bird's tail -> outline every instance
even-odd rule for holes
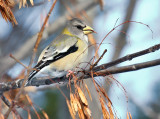
[[[29,74],[28,79],[25,83],[25,86],[27,86],[27,85],[38,72],[45,66],[45,62],[43,62],[42,60],[33,68],[37,70],[34,70]]]
[[[37,70],[38,71],[34,70],[29,74],[28,79],[25,83],[25,86],[27,86],[27,85],[32,79],[39,71]]]

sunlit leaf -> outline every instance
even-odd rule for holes
[[[77,87],[78,93],[82,101],[85,105],[89,105],[88,104],[87,100],[83,92],[80,88],[81,87]]]

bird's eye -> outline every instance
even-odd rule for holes
[[[76,27],[81,30],[83,30],[83,27],[79,25],[76,26]]]

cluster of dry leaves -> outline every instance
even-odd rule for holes
[[[87,92],[90,99],[92,102],[92,97],[87,85],[81,80],[82,81],[78,81],[76,75],[72,74],[74,85],[74,92],[71,87],[71,83],[69,80],[70,96],[70,101],[65,95],[64,97],[66,98],[67,105],[69,109],[69,111],[72,117],[72,119],[76,119],[77,115],[80,119],[89,119],[93,118],[91,110],[90,110],[88,101],[86,97],[87,97],[85,92]],[[101,105],[101,110],[103,115],[103,119],[118,119],[116,114],[114,110],[113,111],[113,106],[111,101],[108,96],[104,88],[97,83],[92,76],[92,81],[94,85],[97,92],[99,101]],[[132,119],[132,117],[130,113],[127,113],[127,119]],[[64,95],[63,92],[61,93]]]
[[[13,26],[14,24],[17,25],[18,24],[16,20],[12,11],[12,9],[15,5],[19,3],[19,8],[23,7],[21,6],[25,7],[27,4],[27,0],[21,0],[17,1],[13,0],[0,0],[0,12],[2,16],[6,21],[7,23],[8,21],[12,23]],[[34,4],[33,0],[30,0],[31,5],[33,6]]]
[[[8,22],[8,21],[12,23],[14,26],[14,24],[18,24],[15,18],[11,9],[15,6],[15,2],[12,0],[0,0],[0,11],[3,18]]]

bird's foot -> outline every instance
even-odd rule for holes
[[[71,77],[73,73],[74,75],[74,72],[70,70],[68,70],[68,72],[66,76],[68,78],[70,75]]]

